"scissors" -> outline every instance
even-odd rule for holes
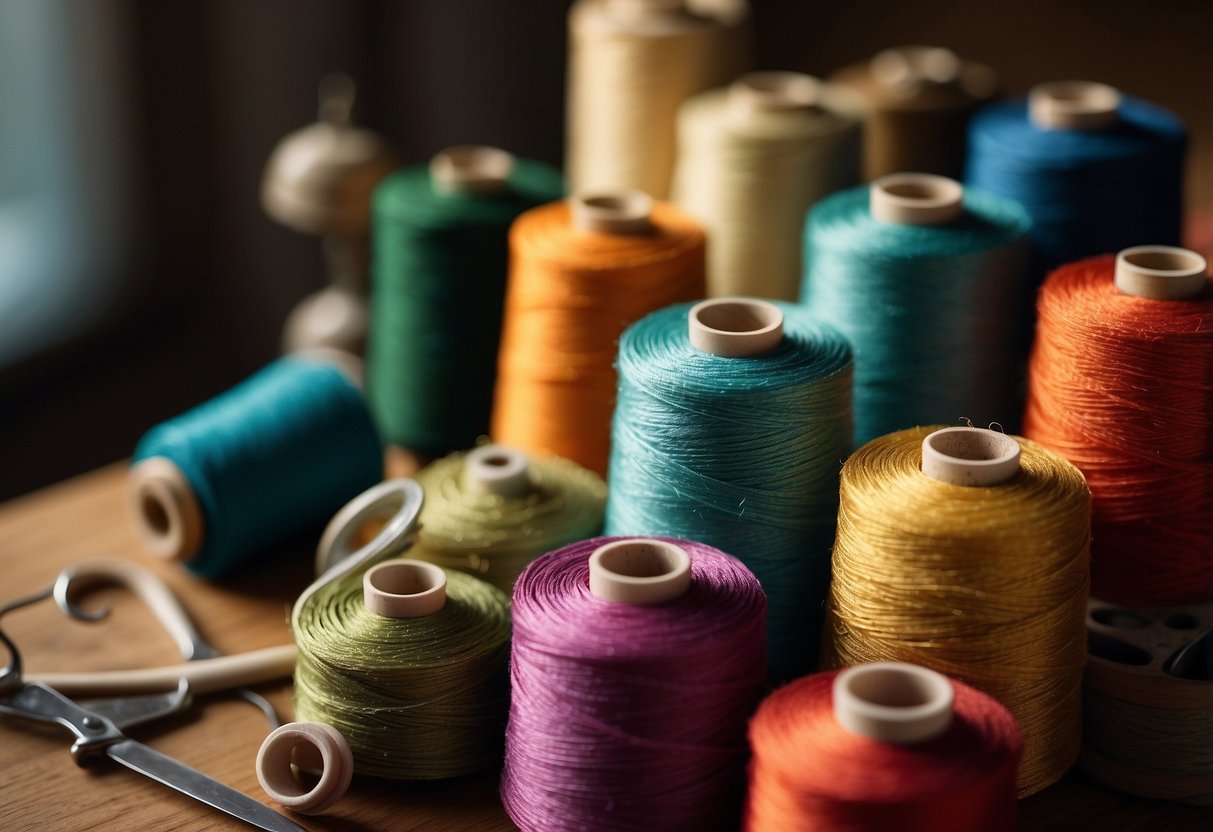
[[[76,736],[70,752],[78,765],[85,766],[107,758],[257,827],[272,832],[303,832],[302,828],[266,806],[180,762],[126,736],[125,729],[173,714],[189,707],[193,698],[188,680],[180,677],[172,692],[125,696],[80,704],[42,682],[24,680],[21,654],[13,640],[0,628],[0,641],[11,656],[0,674],[0,713],[63,725]],[[65,614],[80,621],[97,621],[109,614],[107,608],[92,613],[81,608],[72,598],[87,584],[94,587],[100,582],[122,584],[134,590],[148,605],[176,641],[184,657],[219,661],[217,652],[202,639],[169,589],[152,573],[130,562],[104,560],[66,569],[48,589],[0,605],[0,620],[8,613],[51,597]],[[270,704],[252,691],[241,694],[266,712],[273,726],[279,721]]]

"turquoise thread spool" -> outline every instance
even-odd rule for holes
[[[839,466],[851,446],[851,352],[842,334],[816,321],[800,305],[725,298],[665,308],[632,325],[620,339],[618,400],[614,418],[605,531],[607,535],[662,535],[697,540],[734,555],[755,573],[768,596],[768,648],[772,681],[787,680],[815,668],[822,604],[826,595],[837,508]]]
[[[263,550],[313,526],[319,528],[343,503],[382,478],[382,450],[368,411],[356,383],[333,363],[310,357],[288,356],[272,363],[229,391],[147,432],[136,447],[129,479],[129,490],[136,526],[149,553],[184,561],[190,570],[211,579],[237,569]]]
[[[472,445],[488,431],[496,371],[509,255],[508,230],[515,217],[527,210],[561,198],[564,184],[558,172],[541,163],[519,159],[493,147],[455,147],[438,154],[430,165],[409,167],[392,174],[376,189],[373,200],[373,247],[371,321],[368,348],[368,400],[385,441],[435,456]]]
[[[855,446],[898,429],[926,424],[951,423],[963,416],[984,424],[995,420],[1011,430],[1019,415],[1017,387],[1030,324],[1031,283],[1026,237],[1031,221],[1018,204],[942,177],[919,174],[894,174],[872,184],[830,196],[809,212],[806,228],[806,266],[802,300],[813,314],[838,328],[852,344],[855,359]]]

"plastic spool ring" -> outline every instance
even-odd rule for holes
[[[935,431],[925,437],[922,446],[922,472],[931,478],[954,485],[982,487],[1003,483],[1015,476],[1019,469],[1021,448],[1017,441],[1004,433],[976,427],[953,427]]]
[[[1119,252],[1116,259],[1114,283],[1117,289],[1124,294],[1156,300],[1180,300],[1194,297],[1202,293],[1206,280],[1207,261],[1199,253],[1178,247],[1149,245],[1128,248]]]
[[[372,612],[390,618],[420,618],[437,612],[445,606],[447,577],[440,567],[422,561],[398,559],[384,562],[368,570],[363,576],[364,604]]]
[[[285,807],[304,814],[317,814],[326,810],[345,794],[350,784],[354,769],[352,753],[347,740],[332,726],[321,723],[288,723],[271,732],[263,742],[257,755],[256,770],[258,779],[263,789],[270,798]],[[294,765],[297,751],[314,759],[317,751],[320,758],[319,781],[308,791],[301,785],[296,770],[302,766]]]
[[[951,682],[942,674],[916,665],[892,662],[882,662],[854,666],[841,671],[835,678],[833,685],[833,709],[836,722],[850,733],[887,743],[910,744],[926,741],[944,733],[952,722],[954,692]]]
[[[464,460],[461,481],[464,488],[469,491],[506,497],[516,497],[526,495],[533,490],[529,471],[530,461],[528,455],[522,451],[505,445],[491,444],[476,449],[468,453]]]
[[[136,526],[149,552],[161,558],[188,561],[200,550],[204,533],[204,519],[200,505],[188,479],[177,465],[165,457],[150,457],[135,464],[129,472],[128,495]]]
[[[960,218],[964,212],[964,188],[958,181],[942,176],[918,173],[898,173],[884,176],[873,181],[870,187],[870,215],[879,222],[905,225],[928,226],[950,223]]]
[[[502,192],[506,188],[515,165],[514,156],[506,151],[493,147],[472,145],[458,145],[437,153],[430,162],[430,176],[436,188],[445,193],[482,195]]]
[[[686,592],[691,582],[691,559],[684,549],[671,542],[646,538],[631,538],[607,543],[595,550],[589,558],[589,587],[592,595],[606,601],[636,605],[655,605],[675,599]]]
[[[882,84],[894,88],[913,88],[925,83],[939,85],[956,83],[960,78],[963,64],[955,53],[945,48],[922,46],[902,46],[881,51],[872,58],[869,65],[872,77]]]
[[[1082,81],[1059,81],[1040,84],[1030,89],[1028,97],[1029,120],[1037,127],[1044,130],[1097,130],[1109,127],[1117,121],[1121,95],[1117,89],[1105,84]]]
[[[822,96],[822,81],[807,74],[792,72],[772,71],[747,73],[743,75],[729,87],[728,105],[734,116],[743,118],[757,112],[802,112],[819,110]]]
[[[621,235],[649,233],[652,229],[651,216],[653,201],[651,197],[639,190],[625,190],[620,192],[587,194],[571,197],[570,202],[573,226],[583,231]]]
[[[688,333],[691,344],[702,352],[728,357],[750,357],[768,352],[776,348],[782,341],[784,315],[779,307],[767,301],[747,298],[717,298],[699,302],[692,307],[688,315]]]

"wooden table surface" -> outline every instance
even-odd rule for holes
[[[116,464],[0,506],[0,602],[47,586],[63,567],[99,555],[130,557],[150,567],[171,585],[207,639],[222,652],[234,653],[287,642],[289,605],[310,579],[311,543],[302,540],[234,582],[210,585],[175,565],[143,557],[128,520],[125,498],[125,465]],[[95,769],[79,769],[69,756],[70,736],[62,729],[0,716],[0,830],[249,829],[244,824],[116,765],[104,764]],[[114,612],[104,623],[86,624],[68,620],[48,601],[10,615],[2,624],[22,650],[28,672],[148,667],[178,661],[172,642],[135,597],[113,592]],[[437,783],[390,782],[356,775],[349,794],[323,817],[290,816],[300,825],[312,830],[513,830],[498,801],[495,772],[457,781]],[[262,715],[247,703],[220,696],[201,698],[185,716],[130,731],[133,737],[271,806],[254,776],[254,758],[268,728]],[[1100,787],[1076,773],[1053,787],[1020,803],[1019,824],[1022,830],[1213,830],[1213,810],[1132,798]],[[293,716],[288,682],[261,688],[286,718]]]

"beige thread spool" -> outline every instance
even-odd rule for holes
[[[1087,622],[1089,655],[1084,681],[1084,738],[1080,765],[1089,774],[1118,790],[1145,797],[1213,806],[1213,702],[1213,604],[1160,608],[1127,608],[1092,598],[1088,604]]]
[[[829,79],[853,90],[867,103],[868,114],[865,126],[863,174],[866,180],[901,171],[915,171],[959,178],[964,174],[968,121],[974,110],[996,97],[999,83],[996,74],[986,65],[962,59],[948,49],[924,46],[902,46],[880,52],[870,60],[844,68]]]
[[[689,96],[734,79],[749,63],[747,6],[743,0],[580,0],[570,9],[566,136],[567,142],[566,172],[573,192],[625,189],[637,189],[661,200],[667,196],[675,161],[675,117],[678,106]]]
[[[708,251],[708,296],[742,294],[796,301],[801,290],[803,221],[810,207],[828,194],[858,183],[862,103],[848,90],[796,72],[760,72],[746,74],[729,86],[701,93],[684,102],[678,114],[679,155],[672,188],[672,199],[704,223],[712,238]]]

